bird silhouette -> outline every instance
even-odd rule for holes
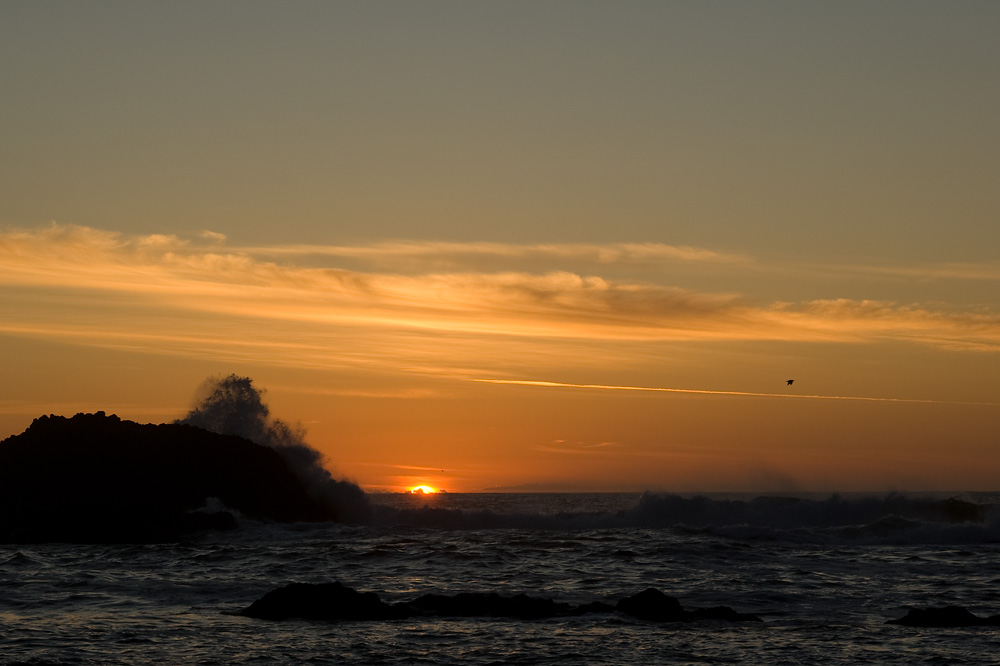
[[[789,386],[793,384],[795,380],[793,379],[788,379],[790,380],[786,380],[786,384],[789,385]]]

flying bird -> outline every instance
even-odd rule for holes
[[[789,386],[793,384],[795,380],[793,379],[788,379],[790,380],[786,380],[786,384],[789,385]]]

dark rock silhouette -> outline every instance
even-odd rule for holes
[[[409,615],[406,609],[383,603],[375,592],[362,593],[336,582],[320,584],[294,583],[267,593],[239,614],[249,617],[272,620],[298,619],[332,621],[337,620],[379,620],[403,618]]]
[[[733,622],[762,621],[756,615],[737,613],[727,606],[685,612],[677,600],[653,588],[619,601],[616,607],[597,601],[577,606],[522,594],[508,597],[496,593],[470,592],[453,595],[425,594],[411,601],[392,605],[384,603],[373,593],[361,593],[339,583],[308,584],[294,583],[267,593],[241,612],[244,616],[273,620],[301,619],[316,620],[377,620],[416,617],[505,618],[532,620],[620,612],[638,619],[662,622],[690,622],[700,620],[721,620]]]
[[[970,522],[979,523],[984,522],[986,517],[987,507],[962,500],[953,497],[941,502],[940,509],[943,516],[947,522]]]
[[[648,588],[642,592],[619,601],[616,606],[616,610],[623,613],[639,619],[665,622],[686,621],[690,619],[678,600],[663,593],[653,588]]]
[[[26,431],[0,443],[0,543],[50,542],[109,543],[174,541],[194,531],[233,528],[237,521],[231,513],[198,511],[211,498],[249,518],[280,522],[335,520],[337,516],[310,495],[282,457],[273,450],[235,436],[220,435],[187,425],[143,425],[99,412],[71,417],[52,416],[37,418]]]
[[[887,621],[886,624],[892,624],[915,627],[936,627],[941,628],[979,626],[1000,626],[1000,615],[995,615],[988,618],[983,618],[975,615],[961,606],[950,605],[942,607],[931,607],[920,609],[910,609],[907,614],[902,618]]]
[[[843,528],[842,535],[851,538],[864,538],[872,536],[886,536],[917,527],[922,523],[939,523],[952,524],[971,523],[984,524],[988,519],[993,506],[977,504],[956,498],[909,497],[893,492],[883,498],[869,497],[846,499],[836,494],[822,500],[780,496],[763,496],[748,500],[712,499],[704,496],[686,497],[669,494],[643,493],[637,507],[620,512],[621,518],[638,525],[652,527],[668,527],[681,523],[689,526],[726,525],[775,526],[781,528],[799,525],[812,528],[827,527]]]
[[[615,612],[615,607],[606,603],[595,601],[572,608],[568,614],[574,616],[589,614],[606,614]]]

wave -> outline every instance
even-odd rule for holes
[[[436,507],[408,508],[377,506],[372,519],[375,526],[463,530],[489,529],[590,530],[625,528],[670,529],[687,534],[747,541],[786,541],[808,543],[852,542],[862,544],[955,544],[1000,542],[1000,508],[953,498],[943,499],[917,498],[891,493],[884,497],[845,498],[837,494],[824,499],[761,496],[750,500],[720,499],[703,496],[687,497],[670,494],[644,493],[634,507],[612,512],[500,513],[489,510],[474,511]]]

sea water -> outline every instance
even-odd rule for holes
[[[444,494],[427,496],[373,495],[379,507],[372,525],[307,524],[265,525],[244,520],[236,531],[207,534],[183,543],[152,545],[0,545],[0,664],[270,664],[293,663],[396,664],[1000,664],[1000,628],[919,629],[884,624],[912,608],[958,604],[983,617],[1000,613],[1000,520],[991,508],[975,523],[935,518],[916,497],[837,497],[771,498],[753,503],[753,496],[666,497],[629,494]],[[576,604],[598,601],[611,603],[653,586],[678,599],[686,609],[723,605],[762,617],[762,623],[653,623],[613,613],[533,621],[475,618],[419,618],[373,622],[263,621],[237,614],[266,592],[289,583],[331,581],[376,593],[387,602],[404,601],[426,593],[493,592],[544,597]],[[965,493],[959,499],[991,507],[1000,503],[996,494]]]

